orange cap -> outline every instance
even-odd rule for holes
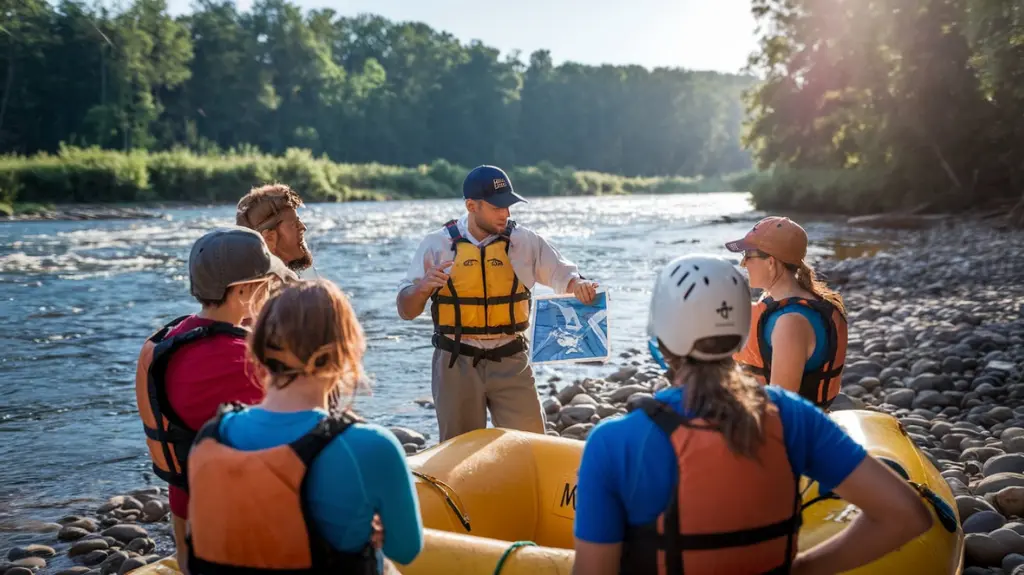
[[[776,216],[770,216],[759,221],[753,227],[742,239],[726,243],[726,247],[729,251],[738,252],[753,250],[758,250],[776,258],[787,264],[797,265],[801,263],[806,255],[808,242],[807,234],[802,227],[788,218]]]

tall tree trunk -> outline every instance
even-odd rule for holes
[[[1024,228],[1024,193],[1022,193],[1022,197],[1014,207],[1010,211],[1008,215],[1008,223],[1011,227],[1020,228]]]

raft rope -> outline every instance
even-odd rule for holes
[[[412,471],[413,475],[423,480],[440,491],[444,496],[447,503],[454,512],[461,523],[468,533],[471,531],[469,516],[462,511],[459,503],[454,502],[453,497],[457,500],[457,495],[453,489],[442,481],[434,477],[418,471]]]
[[[500,575],[500,574],[505,562],[516,549],[527,546],[536,546],[536,543],[529,541],[516,541],[507,548],[497,562],[493,575]]]
[[[888,465],[902,477],[923,499],[931,505],[944,529],[951,533],[955,533],[959,527],[956,516],[949,504],[938,495],[928,486],[912,481],[906,471],[897,463],[886,458],[878,458],[884,463]],[[801,513],[810,506],[821,501],[841,498],[832,491],[818,496],[802,505]],[[815,482],[811,481],[800,495],[805,495],[810,488]]]

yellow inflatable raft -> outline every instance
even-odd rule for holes
[[[580,441],[498,429],[486,429],[468,433],[410,457],[426,531],[424,549],[413,563],[398,567],[403,575],[428,575],[452,573],[463,575],[571,575],[577,469],[584,444]],[[938,471],[905,434],[897,420],[888,415],[867,411],[840,411],[830,415],[874,456],[885,460],[935,502],[930,507],[936,519],[932,529],[895,552],[850,573],[856,575],[899,573],[960,574],[963,568],[963,536],[951,491]],[[808,549],[843,530],[859,511],[839,498],[820,497],[816,484],[803,479],[804,512],[798,547]],[[171,557],[132,572],[138,575],[177,575],[176,564]],[[945,523],[936,510],[944,509]]]
[[[498,561],[515,541],[530,541],[537,545],[513,549],[502,565],[501,575],[571,574],[575,503],[576,475],[582,451],[581,441],[492,429],[465,434],[409,458],[415,474],[425,527],[462,535],[458,537],[433,534],[416,561],[400,568],[404,575],[424,575],[449,572],[470,575],[493,575]],[[956,519],[955,531],[949,532],[937,515],[931,530],[897,551],[850,573],[861,575],[888,573],[958,574],[963,568],[963,537],[950,488],[935,467],[913,443],[894,417],[870,411],[840,411],[830,415],[874,456],[884,459],[904,476],[940,499],[939,507]],[[837,498],[819,498],[817,484],[803,480],[805,506],[798,548],[808,549],[846,528],[858,509]]]

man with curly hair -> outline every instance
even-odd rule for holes
[[[312,255],[305,241],[304,233],[307,228],[298,216],[297,209],[305,205],[298,194],[288,186],[283,184],[271,184],[254,188],[237,203],[236,225],[253,229],[263,236],[271,252],[282,260],[293,270],[297,272],[311,267],[313,263]]]

